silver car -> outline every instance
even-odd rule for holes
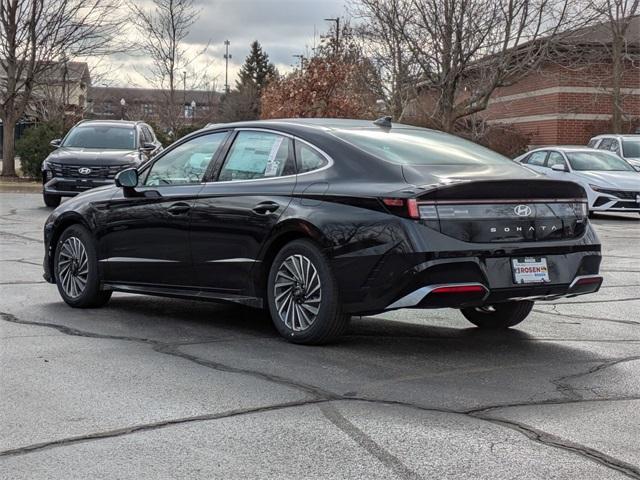
[[[632,165],[636,170],[640,171],[640,134],[604,134],[592,138],[588,143],[588,147],[604,150],[612,151]]]

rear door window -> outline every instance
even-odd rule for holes
[[[276,177],[294,174],[295,170],[291,148],[290,138],[269,132],[243,130],[238,133],[228,153],[219,175],[218,181],[232,181],[251,180]]]

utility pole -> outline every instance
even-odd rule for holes
[[[340,26],[340,20],[339,16],[334,18],[325,18],[324,20],[326,21],[335,22],[336,28],[335,37],[334,54],[337,55],[339,50],[339,46]]]
[[[225,48],[225,52],[224,56],[225,62],[225,93],[229,93],[230,90],[228,82],[228,65],[229,59],[233,58],[231,57],[233,56],[229,54],[229,47],[230,43],[229,39],[224,41]]]
[[[300,71],[302,74],[303,70],[304,55],[300,54],[294,54],[293,57],[298,59],[299,61],[299,65]]]

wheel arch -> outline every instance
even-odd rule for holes
[[[57,219],[54,225],[49,243],[48,265],[50,274],[54,281],[56,282],[54,265],[56,248],[59,238],[66,229],[74,225],[80,225],[86,228],[91,234],[92,230],[91,227],[82,216],[75,212],[68,212]]]
[[[319,228],[307,221],[298,219],[296,220],[287,220],[276,226],[273,233],[263,247],[253,272],[253,281],[256,295],[265,298],[266,289],[269,272],[274,259],[279,251],[287,244],[295,240],[302,239],[306,239],[316,243],[320,249],[326,246],[326,239]]]

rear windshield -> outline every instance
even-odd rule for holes
[[[377,157],[390,162],[403,165],[442,165],[473,164],[514,164],[511,160],[493,151],[467,140],[440,132],[408,129],[399,129],[386,131],[379,129],[345,129],[333,131],[334,135]]]
[[[566,154],[573,170],[582,171],[634,171],[633,167],[616,155],[610,153],[595,151],[597,152],[569,152]]]
[[[630,140],[624,139],[622,142],[623,154],[625,158],[640,158],[640,139],[636,140]]]
[[[133,150],[135,147],[135,129],[131,127],[107,125],[89,125],[74,127],[65,138],[62,146],[69,147],[76,147],[92,149],[106,149]]]

